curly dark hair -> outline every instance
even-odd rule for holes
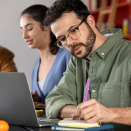
[[[34,20],[39,22],[42,30],[44,30],[43,25],[44,27],[44,23],[43,22],[46,15],[46,13],[48,9],[46,6],[38,4],[34,5],[33,5],[27,8],[21,13],[21,17],[26,14],[28,14],[33,20],[34,18]],[[55,55],[58,51],[58,47],[53,44],[56,42],[56,38],[54,34],[53,35],[52,31],[50,31],[50,39],[51,37],[50,48],[51,54]]]
[[[57,0],[48,10],[46,13],[46,16],[44,20],[44,24],[47,26],[49,26],[59,18],[61,17],[63,13],[67,13],[72,12],[72,11],[76,13],[77,17],[82,20],[84,17],[90,15],[90,13],[86,5],[80,0]]]

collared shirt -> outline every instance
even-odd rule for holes
[[[46,111],[47,117],[54,118],[58,117],[57,116],[59,111],[63,106],[71,104],[76,105],[80,104],[83,100],[84,93],[86,85],[87,79],[90,78],[90,88],[87,99],[95,99],[102,104],[107,107],[130,107],[131,105],[131,91],[130,87],[131,83],[130,79],[131,75],[131,42],[127,40],[122,39],[122,33],[121,29],[108,29],[104,31],[101,33],[105,35],[108,34],[113,34],[107,41],[94,52],[92,53],[90,57],[90,61],[84,60],[86,59],[79,59],[72,56],[67,68],[66,72],[65,72],[63,77],[60,82],[52,91],[47,97],[46,102]],[[122,128],[126,128],[126,131],[128,126],[123,126],[118,124],[116,125],[115,126],[115,131],[119,130],[120,131],[124,129]],[[129,127],[131,131],[131,127],[129,126]]]

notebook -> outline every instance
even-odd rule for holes
[[[26,77],[24,73],[10,72],[0,72],[0,119],[3,120],[7,121],[9,124],[25,126],[30,126],[37,127],[48,126],[53,125],[58,123],[59,119],[47,119],[45,116],[45,115],[38,118],[35,112],[35,109],[31,94],[27,83]]]
[[[69,127],[65,126],[53,125],[51,127],[51,131],[114,131],[113,126],[112,124],[103,124],[99,127],[95,127],[83,128]]]
[[[96,127],[100,127],[100,123],[99,122],[89,123],[85,120],[73,120],[70,118],[66,118],[58,122],[58,125],[63,126],[73,127],[82,128]]]

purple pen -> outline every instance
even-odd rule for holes
[[[83,102],[87,100],[87,98],[89,90],[90,82],[90,78],[88,78],[87,81],[85,92],[85,93],[84,97]]]
[[[85,92],[83,102],[87,100],[87,98],[89,90],[90,82],[90,78],[88,78],[87,81]],[[79,106],[77,106],[77,108],[76,113],[77,113]],[[82,120],[84,118],[80,117],[78,118]]]

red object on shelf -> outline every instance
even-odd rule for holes
[[[123,36],[124,39],[130,39],[130,35],[125,35],[127,36]]]
[[[115,20],[115,25],[114,23],[115,27],[113,28],[121,28],[122,30],[123,24],[123,20],[125,19],[129,19],[129,30],[130,34],[123,37],[125,39],[131,40],[131,0],[118,0],[117,7],[116,15]],[[92,0],[88,0],[89,2],[89,7],[88,7],[90,12],[92,13],[90,14],[94,16],[96,23],[97,21],[99,12],[99,8],[95,10],[92,11],[91,8]],[[108,15],[107,15],[104,20],[106,23],[108,16]],[[107,8],[110,8],[110,6],[107,6]]]

